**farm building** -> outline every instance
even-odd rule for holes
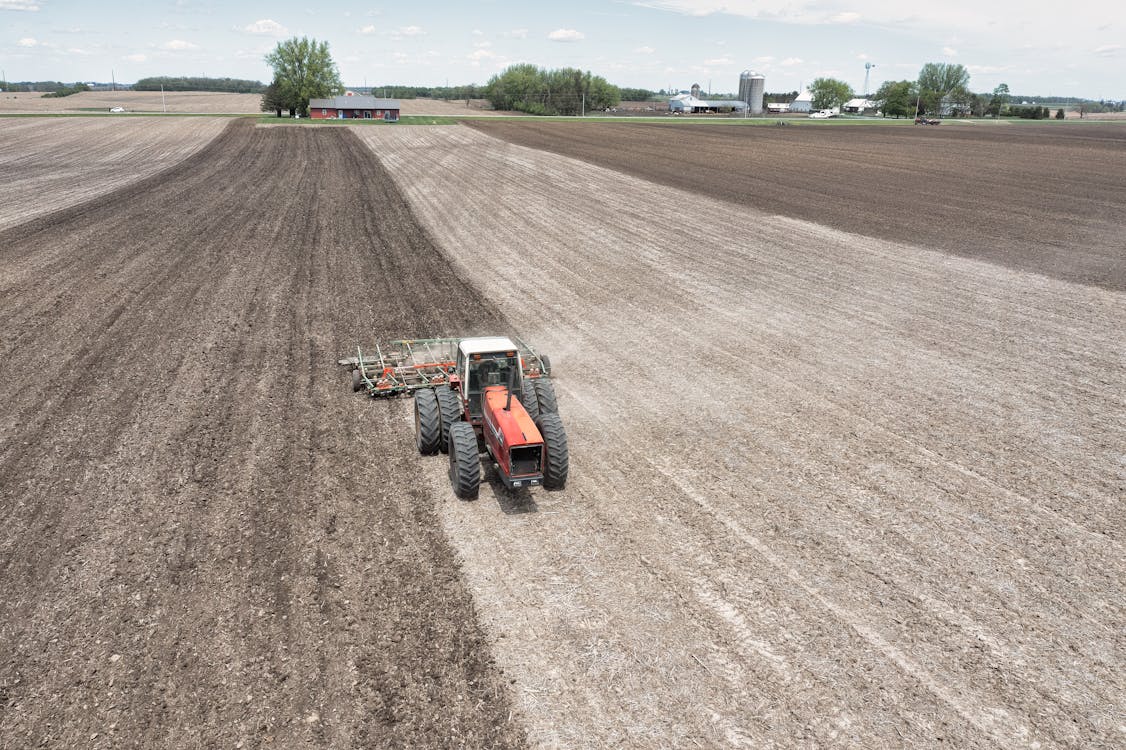
[[[309,115],[311,119],[380,119],[393,122],[398,121],[400,113],[400,101],[396,99],[386,99],[369,96],[347,95],[323,99],[309,99]]]
[[[868,115],[877,114],[879,107],[877,102],[863,98],[854,98],[845,103],[842,108],[842,112],[853,114],[861,114]]]
[[[812,111],[812,93],[805,89],[790,105],[789,111],[794,112],[800,112],[807,113]]]
[[[675,114],[708,113],[728,112],[737,111],[742,112],[748,109],[747,102],[736,100],[704,100],[689,92],[685,91],[669,99],[669,110]],[[698,90],[698,86],[694,86],[692,90]]]

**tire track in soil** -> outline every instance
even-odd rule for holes
[[[356,344],[384,337],[482,332],[504,326],[496,310],[461,281],[424,232],[376,159],[347,129],[265,128],[235,121],[205,149],[167,172],[87,203],[0,232],[0,515],[0,747],[329,746],[520,746],[524,743],[451,550],[436,521],[431,494],[420,487],[412,435],[397,421],[406,404],[373,405],[349,393],[334,361]]]

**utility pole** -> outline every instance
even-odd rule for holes
[[[166,115],[167,111],[164,91],[163,84],[161,84],[162,104],[163,111]]]

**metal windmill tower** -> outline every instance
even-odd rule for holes
[[[866,75],[865,73],[864,92],[864,96],[866,100],[869,94],[870,70],[877,66],[870,62],[866,62],[865,65]]]

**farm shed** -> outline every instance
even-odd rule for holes
[[[801,93],[790,105],[789,111],[794,112],[800,112],[807,113],[812,110],[812,94],[807,90]]]
[[[348,95],[322,99],[309,99],[309,115],[311,119],[380,119],[393,122],[399,119],[401,102],[397,99],[388,99],[365,96]]]
[[[845,103],[842,108],[842,112],[854,114],[863,114],[868,115],[878,113],[878,103],[874,101],[864,98],[854,98]]]

